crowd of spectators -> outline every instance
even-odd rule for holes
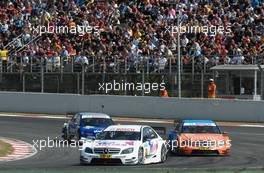
[[[177,65],[177,33],[170,32],[177,26],[177,19],[182,26],[209,26],[224,27],[223,31],[203,33],[181,33],[180,37],[181,43],[181,54],[183,65],[187,66],[194,61],[197,66],[204,64],[208,65],[227,64],[241,64],[264,63],[264,5],[263,0],[177,0],[126,0],[6,0],[0,2],[0,45],[2,59],[8,60],[15,56],[25,67],[31,60],[38,66],[42,61],[46,64],[51,64],[57,67],[66,66],[68,62],[72,61],[76,64],[83,64],[87,66],[95,63],[99,64],[100,70],[106,70],[119,64],[126,64],[125,69],[132,71],[143,62],[148,64],[152,71],[163,70],[170,64]],[[89,26],[94,29],[81,35],[77,33],[46,33],[41,35],[34,29],[41,26],[66,26],[70,27],[83,26]],[[11,48],[19,51],[8,52],[5,56],[5,47],[12,42]],[[37,37],[41,37],[35,41],[29,42]],[[99,29],[99,34],[95,32],[95,28]]]

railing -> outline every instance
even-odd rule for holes
[[[0,74],[4,78],[2,85],[0,85],[0,90],[31,92],[44,92],[67,93],[90,94],[105,94],[98,90],[98,83],[102,83],[115,80],[118,81],[130,81],[143,83],[150,82],[161,82],[165,80],[170,96],[177,96],[177,65],[173,61],[169,60],[166,65],[161,67],[159,63],[153,63],[148,59],[136,62],[116,57],[109,63],[103,61],[99,63],[95,57],[89,57],[89,64],[84,64],[76,62],[76,57],[71,57],[67,59],[62,59],[58,62],[47,58],[35,57],[29,57],[29,61],[23,61],[23,57],[18,57],[14,56],[14,64],[12,70],[8,72],[4,71]],[[182,63],[182,88],[183,96],[188,97],[205,97],[207,92],[206,82],[213,77],[210,67],[217,64],[210,63],[199,59],[192,58],[188,63]],[[227,76],[217,77],[218,82],[221,81],[221,86],[218,86],[218,90],[222,93],[226,93],[225,83]],[[132,93],[126,92],[113,92],[112,94],[137,95],[146,95],[142,92],[136,92]],[[160,93],[156,92],[151,94],[156,96]]]
[[[166,64],[162,63],[158,60],[145,59],[140,61],[136,60],[133,61],[128,59],[119,58],[115,55],[112,60],[113,61],[107,62],[105,60],[100,63],[96,57],[88,57],[88,64],[85,65],[85,72],[94,73],[125,73],[123,74],[132,73],[141,73],[152,74],[161,73],[170,74],[177,73],[177,61],[169,59]],[[45,72],[81,72],[82,68],[82,63],[76,61],[77,57],[76,56],[72,56],[64,59],[59,57],[55,60],[52,56],[51,58],[45,57],[28,57],[30,61],[24,61],[23,58],[25,57],[12,56],[7,64],[7,69],[2,72],[40,72],[42,65]],[[237,62],[232,60],[228,62],[221,62],[218,60],[214,60],[214,57],[208,58],[204,57],[196,58],[193,57],[188,59],[188,61],[183,60],[181,63],[181,72],[189,74],[202,73],[210,73],[210,68],[217,65],[226,64],[263,64],[263,58],[259,56],[255,56],[249,59],[253,60],[250,62],[245,61],[237,63]],[[237,56],[228,56],[232,59],[237,59]],[[34,42],[38,41],[41,37],[37,37]]]

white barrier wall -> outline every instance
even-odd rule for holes
[[[129,96],[104,96],[98,95],[86,96],[66,94],[51,94],[29,93],[0,92],[0,112],[22,112],[43,113],[64,114],[67,112],[78,112],[82,111],[97,112],[104,112],[114,116],[146,117],[147,118],[165,118],[202,119],[208,119],[230,121],[241,121],[264,122],[264,101],[235,100],[187,99],[169,98]]]

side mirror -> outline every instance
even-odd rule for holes
[[[155,134],[151,134],[151,139],[155,138]]]
[[[228,136],[228,132],[224,132],[222,133],[224,136]]]
[[[143,142],[145,142],[149,140],[150,139],[146,136],[144,137],[143,138]]]

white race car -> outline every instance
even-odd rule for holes
[[[149,126],[135,125],[113,125],[108,127],[99,134],[97,136],[95,140],[89,140],[85,141],[82,147],[80,158],[80,164],[103,164],[107,163],[116,164],[146,164],[164,162],[167,158],[167,154],[166,141],[161,138],[154,129]]]

